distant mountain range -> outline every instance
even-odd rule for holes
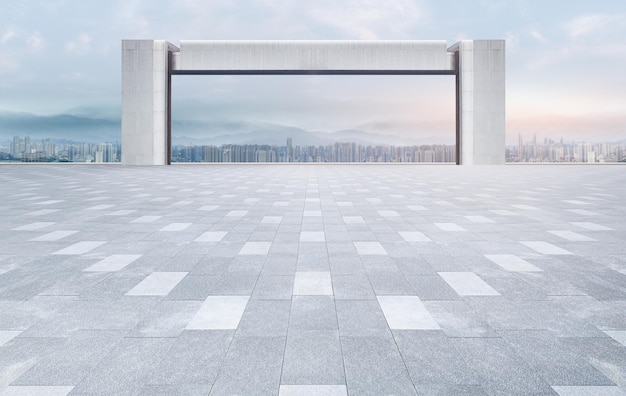
[[[325,145],[337,142],[354,142],[365,145],[452,144],[453,140],[434,135],[408,138],[386,133],[377,133],[354,129],[341,130],[332,132],[308,131],[302,128],[277,124],[258,122],[226,120],[173,120],[172,131],[172,145],[189,145],[256,144],[285,145],[287,138],[291,137],[294,145]],[[92,115],[61,114],[44,116],[27,113],[0,111],[0,141],[10,142],[14,136],[30,136],[31,140],[51,139],[60,143],[81,142],[96,143],[121,141],[121,122],[119,118],[100,117]]]
[[[121,140],[121,123],[119,119],[94,118],[90,117],[65,114],[41,116],[28,113],[23,113],[0,111],[0,140],[12,140],[13,136],[30,136],[31,140],[37,140],[47,138],[77,142],[83,142],[98,143],[107,141],[112,142]]]

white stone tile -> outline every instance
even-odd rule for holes
[[[464,216],[466,219],[475,223],[481,223],[485,224],[490,223],[495,223],[495,221],[491,219],[484,216],[479,215],[476,215],[472,216]]]
[[[122,216],[130,214],[137,211],[138,210],[119,210],[109,213],[108,214],[108,215],[117,216]]]
[[[293,295],[333,295],[333,291],[330,272],[296,272],[293,291]]]
[[[476,200],[470,197],[456,197],[455,199],[462,202],[475,202]]]
[[[289,206],[289,202],[287,201],[276,201],[271,205],[276,206],[284,207]]]
[[[365,200],[370,203],[375,204],[384,202],[379,198],[366,198]]]
[[[175,207],[187,206],[190,205],[194,203],[194,201],[183,200],[175,202],[170,206]]]
[[[261,219],[261,224],[280,224],[283,218],[283,216],[264,216],[262,220]]]
[[[138,284],[125,294],[128,296],[165,296],[189,273],[185,272],[153,272],[145,278]]]
[[[440,328],[438,324],[421,301],[418,296],[376,296],[390,329],[399,330],[439,330]]]
[[[200,242],[218,242],[222,240],[227,234],[229,232],[223,231],[207,231],[202,234],[193,241]]]
[[[61,209],[42,209],[44,210],[40,210],[27,213],[26,215],[33,216],[40,216],[49,214],[54,213],[59,211]]]
[[[570,224],[586,229],[596,231],[609,231],[614,230],[614,229],[607,226],[597,224],[589,222],[570,222]]]
[[[592,238],[575,232],[569,231],[547,231],[550,233],[557,236],[570,241],[594,241],[596,240]]]
[[[598,216],[598,213],[596,212],[583,209],[567,209],[569,212],[585,216]]]
[[[472,272],[437,272],[460,296],[495,296],[500,294],[494,289],[474,273]]]
[[[626,346],[626,330],[621,330],[617,331],[604,331],[604,333],[605,333],[618,342],[625,346]]]
[[[305,203],[318,203],[320,202],[320,198],[305,198]]]
[[[562,202],[569,203],[569,204],[582,205],[592,205],[592,203],[578,200],[562,200]]]
[[[325,237],[325,233],[322,231],[303,231],[300,235],[300,242],[324,242],[326,241]]]
[[[130,222],[132,223],[150,223],[155,221],[161,218],[163,216],[142,216],[140,217],[135,219]]]
[[[552,244],[548,242],[542,241],[520,241],[520,243],[542,254],[551,255],[569,255],[573,254],[573,253]]]
[[[58,255],[77,255],[84,254],[106,243],[106,241],[83,241],[76,243],[51,254]]]
[[[218,208],[220,206],[216,205],[205,205],[201,207],[197,210],[206,211],[212,211]]]
[[[245,216],[248,212],[247,210],[235,210],[231,211],[225,216],[230,217],[241,217]]]
[[[256,203],[260,201],[260,198],[246,198],[244,201],[245,204],[252,204]]]
[[[10,331],[0,330],[0,346],[4,345],[5,344],[23,332],[21,331]]]
[[[69,394],[74,388],[74,386],[41,386],[30,385],[26,386],[9,386],[3,389],[0,393],[1,396],[65,396]]]
[[[45,200],[47,201],[43,201],[34,203],[36,205],[50,205],[60,203],[65,201],[63,200]]]
[[[507,210],[488,210],[491,212],[501,216],[512,216],[519,215],[519,213],[517,213]]]
[[[512,207],[522,210],[526,210],[533,211],[542,210],[539,208],[534,206],[522,204],[513,204]]]
[[[388,254],[382,245],[378,242],[364,241],[366,242],[353,242],[358,254],[361,255],[386,255]]]
[[[102,205],[98,205],[87,208],[84,210],[89,210],[96,211],[105,210],[115,206],[116,205],[106,204],[100,204]]]
[[[40,236],[35,238],[30,239],[30,241],[34,241],[38,242],[43,241],[56,241],[77,233],[79,231],[73,231],[69,230],[63,231],[58,230],[60,231],[54,231]]]
[[[349,201],[339,201],[335,204],[339,207],[352,207],[354,206],[353,202]]]
[[[306,210],[303,212],[303,216],[306,217],[322,217],[322,212],[318,210]]]
[[[238,254],[241,255],[267,255],[272,244],[272,242],[246,242]]]
[[[624,388],[616,386],[598,386],[587,385],[583,386],[552,386],[552,389],[560,396],[623,396],[626,394],[626,390]]]
[[[426,211],[429,210],[425,207],[421,205],[407,205],[407,206],[410,210],[417,211]]]
[[[116,254],[107,257],[87,268],[82,271],[89,272],[115,272],[120,270],[124,268],[128,265],[143,256],[140,254],[129,255],[125,254]]]
[[[396,211],[392,210],[380,210],[379,209],[378,214],[384,217],[398,217],[400,216]]]
[[[467,231],[467,230],[455,223],[434,223],[434,225],[441,229],[441,230],[451,232],[456,232]]]
[[[175,232],[182,231],[189,227],[193,223],[170,223],[170,224],[160,229],[159,231]]]
[[[347,390],[346,385],[280,385],[279,390],[279,396],[347,396]]]
[[[168,201],[172,199],[171,197],[157,197],[150,200],[152,202],[164,202]]]
[[[365,224],[365,222],[362,216],[343,216],[343,220],[345,224]]]
[[[237,329],[248,302],[250,296],[209,296],[205,301],[186,327],[187,330],[222,330]]]
[[[421,232],[417,231],[399,231],[398,233],[405,241],[410,242],[428,242],[432,240],[429,238]]]
[[[14,231],[30,231],[37,230],[56,224],[56,222],[36,222],[28,224],[15,228],[11,229]]]
[[[507,271],[516,272],[539,272],[543,270],[531,264],[519,257],[511,254],[499,254],[497,255],[485,255],[485,257]]]

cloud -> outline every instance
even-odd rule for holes
[[[574,40],[594,35],[601,34],[603,35],[610,32],[614,34],[618,31],[625,29],[626,23],[626,14],[617,14],[613,15],[603,14],[590,14],[577,17],[567,22],[562,27],[571,39]]]
[[[309,17],[320,24],[329,26],[346,34],[351,38],[358,39],[385,39],[391,36],[398,38],[410,38],[410,29],[424,18],[424,13],[413,1],[403,0],[390,0],[382,2],[373,0],[349,0],[340,2],[332,1],[315,2],[316,6],[309,11]]]
[[[85,33],[81,33],[77,38],[68,42],[65,47],[66,52],[70,53],[79,54],[84,54],[88,52],[90,48],[91,42],[91,36]]]
[[[5,44],[12,40],[12,39],[16,37],[16,32],[12,30],[8,30],[0,36],[0,44]]]
[[[41,50],[45,47],[45,42],[43,38],[39,32],[35,31],[27,40],[27,44],[29,49],[34,52],[37,52]]]
[[[536,40],[537,41],[543,43],[547,41],[547,40],[539,31],[535,30],[534,30],[530,32],[530,36]]]

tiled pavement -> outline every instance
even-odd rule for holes
[[[410,394],[440,395],[624,395],[626,390],[626,168],[619,166],[516,166],[494,167],[329,165],[248,166],[230,165],[157,167],[0,165],[0,395],[220,395],[224,394],[313,395]]]

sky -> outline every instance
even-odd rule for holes
[[[311,2],[299,0],[189,0],[147,1],[13,0],[3,2],[0,18],[0,138],[13,135],[26,118],[36,116],[41,121],[54,119],[62,131],[64,116],[73,115],[85,120],[104,120],[115,129],[120,118],[121,86],[121,39],[165,39],[176,45],[184,39],[379,40],[446,40],[449,46],[462,39],[506,39],[507,84],[506,89],[507,144],[515,144],[519,133],[525,138],[606,141],[626,139],[626,9],[624,0],[474,0],[318,0]],[[173,76],[174,133],[185,133],[185,123],[190,120],[208,124],[236,120],[273,123],[326,132],[345,129],[355,129],[409,136],[426,136],[454,142],[454,78],[450,76]],[[42,128],[36,124],[31,121],[28,128]],[[68,129],[79,127],[75,121]]]

